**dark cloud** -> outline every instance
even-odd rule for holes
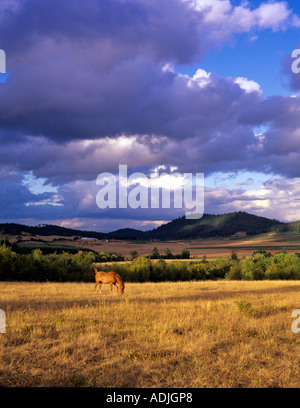
[[[203,53],[203,46],[201,36],[202,28],[201,24],[202,14],[190,8],[188,3],[179,0],[175,0],[171,3],[167,0],[138,0],[87,0],[83,3],[79,0],[64,2],[57,0],[46,0],[42,2],[38,0],[25,1],[19,0],[19,5],[14,12],[6,11],[3,15],[1,23],[0,36],[5,39],[6,46],[10,50],[21,50],[33,46],[43,38],[52,38],[58,43],[66,38],[75,43],[94,41],[96,37],[100,43],[106,43],[111,48],[128,57],[143,53],[149,54],[160,61],[168,61],[172,60],[178,63],[189,63]],[[18,40],[22,37],[22,44]]]
[[[258,9],[249,9],[246,4],[237,8],[226,2],[212,1],[210,9],[197,7],[197,2],[177,0],[88,0],[84,2],[76,0],[62,2],[57,0],[7,0],[0,7],[0,29],[1,47],[6,49],[9,78],[5,84],[0,84],[1,202],[3,218],[47,219],[50,212],[55,219],[69,218],[101,219],[105,216],[116,219],[144,219],[174,218],[175,212],[111,211],[100,213],[95,201],[97,191],[95,180],[100,172],[108,171],[117,173],[119,164],[128,164],[130,171],[139,170],[149,174],[153,168],[162,164],[177,167],[178,171],[209,174],[219,171],[259,170],[295,177],[299,176],[299,122],[300,99],[281,96],[264,98],[259,85],[244,78],[223,78],[199,69],[193,78],[179,74],[172,66],[179,64],[201,63],[201,59],[210,47],[217,47],[230,39],[234,33],[255,32],[255,28],[276,30],[286,27],[292,16],[285,3],[272,2]],[[21,182],[28,172],[58,187],[57,193],[34,194]],[[234,197],[239,195],[246,200],[244,193],[239,190],[224,194],[228,203],[232,203]],[[296,90],[300,88],[299,77],[291,76],[291,87]],[[254,127],[266,126],[262,135],[255,135]],[[12,180],[12,174],[18,174],[18,179]]]

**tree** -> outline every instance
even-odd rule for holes
[[[41,262],[43,258],[43,254],[41,250],[42,249],[37,248],[32,251],[32,257],[34,261],[38,263],[39,262]]]
[[[147,257],[137,257],[133,259],[132,264],[130,268],[133,275],[134,280],[140,282],[146,282],[150,280],[151,271],[152,267],[151,262]]]
[[[170,249],[169,248],[166,248],[165,252],[164,250],[164,258],[167,259],[173,259],[174,257]]]
[[[160,259],[161,257],[157,247],[154,247],[151,253],[151,259]]]
[[[183,249],[181,252],[181,258],[184,259],[189,259],[190,257],[190,251],[186,249]]]
[[[130,252],[130,254],[132,257],[132,259],[134,259],[138,257],[138,252],[135,250],[134,250]]]
[[[231,256],[231,260],[236,260],[234,261],[238,260],[238,256],[236,252],[234,251],[232,251]]]

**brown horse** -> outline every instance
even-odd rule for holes
[[[101,287],[103,283],[107,284],[110,284],[111,290],[112,293],[112,285],[114,285],[118,284],[117,286],[116,286],[118,293],[119,291],[118,285],[120,286],[120,293],[122,294],[124,291],[125,286],[122,279],[117,273],[113,272],[108,272],[98,271],[96,267],[94,267],[95,277],[95,291],[97,286],[99,283],[100,292],[101,294]]]

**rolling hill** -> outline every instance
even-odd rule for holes
[[[204,214],[203,217],[197,220],[188,220],[184,217],[174,220],[151,231],[145,233],[145,237],[162,240],[169,239],[189,239],[217,237],[230,237],[237,233],[240,233],[246,235],[254,235],[277,230],[285,224],[279,221],[246,213],[247,212],[235,212],[221,215],[214,215]]]
[[[230,237],[236,234],[247,235],[255,235],[270,232],[300,232],[300,221],[296,221],[291,223],[286,223],[273,219],[258,216],[244,212],[234,212],[232,213],[218,215],[204,214],[202,218],[195,220],[188,220],[183,216],[159,227],[148,231],[142,231],[130,228],[121,229],[108,233],[104,233],[92,231],[85,231],[57,226],[56,225],[28,226],[13,223],[7,224],[0,224],[0,235],[21,235],[25,233],[34,235],[45,236],[54,235],[64,237],[76,236],[81,237],[101,239],[144,240],[170,240],[191,239],[217,237]]]
[[[25,233],[33,235],[46,236],[50,236],[52,235],[64,237],[69,237],[74,236],[90,238],[105,239],[107,236],[107,234],[99,232],[85,231],[67,228],[59,226],[53,225],[32,226],[28,226],[20,224],[12,223],[5,223],[0,225],[0,235],[21,235]]]

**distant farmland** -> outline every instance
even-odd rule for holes
[[[44,245],[55,245],[62,248],[72,247],[72,249],[89,249],[97,252],[118,253],[131,258],[131,251],[137,251],[139,255],[149,255],[155,246],[162,255],[168,247],[173,254],[180,253],[183,248],[189,250],[192,258],[201,259],[204,255],[209,260],[218,257],[224,257],[229,256],[233,251],[237,252],[239,257],[246,256],[251,256],[254,251],[262,249],[269,251],[273,254],[284,249],[289,253],[300,252],[300,233],[287,232],[289,233],[268,233],[249,237],[233,238],[222,238],[218,237],[212,238],[188,240],[164,241],[117,240],[111,239],[96,240],[80,239],[74,240],[75,237],[58,238],[57,236],[52,236],[46,237],[36,236],[35,239],[29,236],[23,237],[22,246],[28,245],[37,247]],[[14,236],[7,236],[13,243],[18,238]],[[41,239],[47,242],[38,243]]]

